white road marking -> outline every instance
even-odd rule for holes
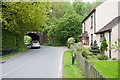
[[[58,78],[61,78],[62,76],[62,68],[63,56],[63,51],[61,47],[60,52],[62,54],[60,60],[61,58],[60,63],[58,75]]]
[[[26,64],[27,64],[32,60],[30,60],[21,65],[8,72],[2,75],[2,77],[10,73],[11,73],[20,68]]]

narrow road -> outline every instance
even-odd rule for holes
[[[62,60],[63,52],[67,50],[67,48],[65,47],[53,47],[45,46],[41,46],[41,48],[39,49],[30,49],[25,52],[21,53],[6,60],[5,59],[5,63],[2,64],[2,77],[5,78],[61,78],[62,76]]]

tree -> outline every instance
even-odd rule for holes
[[[73,37],[77,40],[79,40],[78,37],[82,32],[82,23],[81,23],[84,18],[88,15],[92,8],[91,6],[93,5],[91,3],[77,2],[73,3],[73,5],[70,4],[70,2],[60,3],[60,2],[58,3],[51,3],[51,8],[52,12],[50,13],[49,14],[50,19],[47,22],[46,30],[48,31],[48,36],[52,38],[53,38],[54,41],[59,43],[66,44],[68,38]]]
[[[50,2],[50,9],[51,11],[49,13],[49,17],[52,18],[57,18],[58,19],[62,17],[65,13],[65,11],[62,6],[64,3],[62,2]]]
[[[93,52],[94,55],[98,55],[96,54],[100,53],[99,47],[96,40],[95,40],[92,46],[91,47],[90,51]]]
[[[97,1],[92,3],[88,2],[85,3],[81,0],[77,0],[80,2],[75,2],[74,1],[73,6],[77,14],[78,13],[82,18],[82,20],[89,14],[92,9],[93,8],[94,8],[100,4],[102,2]]]
[[[32,31],[36,30],[39,31],[44,30],[45,23],[49,18],[48,19],[49,6],[49,2],[3,2],[2,5],[2,18],[0,18],[0,19],[2,22],[2,32],[4,32],[5,33],[3,37],[2,38],[2,46],[3,44],[2,48],[11,48],[15,47],[15,46],[19,48],[23,48],[24,46],[24,34],[28,31]],[[10,41],[8,37],[7,39],[6,36],[10,36]],[[14,46],[8,46],[11,45],[11,41],[13,45],[14,43]],[[7,41],[7,45],[6,43]]]
[[[108,45],[106,39],[106,37],[104,37],[100,47],[100,51],[104,54],[105,54],[105,49],[107,52],[108,48],[107,50]]]
[[[24,33],[28,30],[30,31],[35,30],[39,30],[37,31],[43,30],[43,26],[45,25],[45,21],[48,19],[47,14],[49,10],[49,3],[45,2],[36,2],[38,3],[34,2],[3,2],[2,7],[2,13],[3,11],[2,22],[3,26],[1,27],[3,28],[16,33],[19,34],[24,35]]]
[[[58,23],[58,20],[63,17],[63,16],[65,13],[65,12],[62,6],[64,3],[62,2],[50,2],[50,9],[49,16],[49,20],[47,20],[46,24],[45,29],[47,32],[48,37],[52,38],[53,39],[55,32],[56,31],[54,31]]]
[[[61,19],[58,23],[55,29],[54,40],[57,42],[64,44],[66,44],[68,38],[73,37],[76,39],[78,39],[78,35],[82,33],[82,29],[79,15],[75,14],[71,14],[73,15],[69,15],[66,17],[61,18]]]

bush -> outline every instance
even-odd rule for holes
[[[97,57],[99,60],[103,60],[103,55],[102,54],[98,54]]]
[[[93,53],[93,55],[98,55],[98,53]]]
[[[87,48],[83,47],[80,43],[80,46],[76,46],[76,50],[79,52],[81,52],[83,57],[87,59],[89,58],[87,57],[92,55],[92,54],[89,50],[89,48]]]
[[[98,53],[97,58],[100,60],[108,60],[108,56],[107,55],[99,54]]]
[[[75,39],[73,37],[69,37],[71,38],[68,38],[67,43],[68,48],[70,48],[70,45],[73,45],[75,43]]]
[[[81,42],[75,43],[78,45],[76,46],[81,46],[82,47],[83,46]]]
[[[100,47],[100,51],[104,54],[105,54],[105,49],[107,51],[108,44],[107,43],[106,37],[104,37]]]
[[[106,55],[104,55],[104,60],[108,60],[108,56]]]
[[[82,54],[83,57],[87,59],[88,59],[86,51],[83,51]]]
[[[91,47],[90,51],[93,52],[93,55],[96,55],[100,53],[99,46],[96,45],[98,45],[96,39],[92,45],[91,43]]]
[[[112,58],[112,60],[116,60],[116,58]]]
[[[92,58],[95,58],[97,56],[93,55],[92,54]]]
[[[13,49],[17,48],[19,52],[19,48],[22,49],[23,47],[23,49],[27,47],[25,46],[23,36],[18,34],[13,33],[5,29],[2,29],[2,49],[4,49],[8,50],[8,51],[2,53],[2,55],[10,54],[10,53],[15,51],[13,50],[11,50],[9,53],[9,48],[10,50],[12,48]],[[21,50],[20,49],[20,51],[21,51]]]

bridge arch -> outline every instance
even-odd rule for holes
[[[34,40],[38,40],[39,42],[40,36],[38,34],[34,33],[27,33],[26,35],[30,36],[32,38],[32,42]]]

